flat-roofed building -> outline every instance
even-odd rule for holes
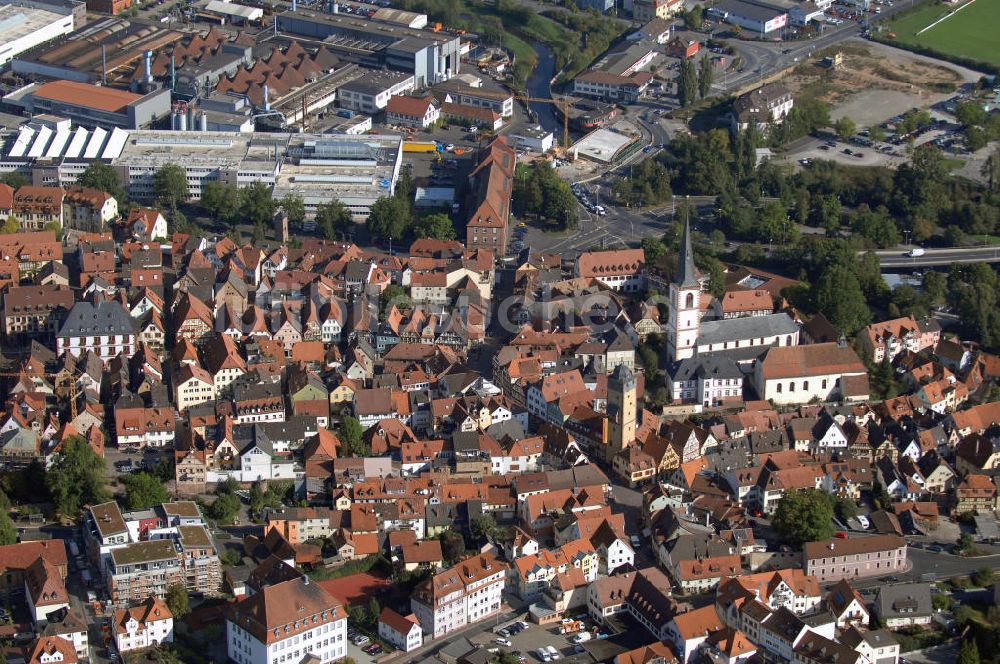
[[[383,16],[362,17],[343,13],[333,14],[299,9],[295,12],[285,12],[277,16],[277,26],[280,31],[323,40],[328,48],[353,60],[387,67],[412,73],[415,87],[420,88],[449,79],[459,73],[461,58],[461,40],[457,35],[408,27],[395,16]]]
[[[413,90],[415,86],[414,77],[406,73],[385,71],[370,71],[364,75],[346,83],[338,89],[338,102],[341,107],[366,113],[373,114],[386,109],[390,101],[394,96],[403,95]]]
[[[0,66],[5,65],[20,54],[42,44],[62,37],[72,32],[74,28],[74,15],[68,7],[65,11],[58,11],[56,5],[42,7],[9,3],[0,7],[0,45]]]

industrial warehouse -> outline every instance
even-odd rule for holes
[[[185,169],[192,199],[200,199],[204,184],[217,180],[240,188],[258,180],[274,187],[275,197],[294,191],[302,196],[308,213],[313,213],[317,204],[336,198],[346,205],[357,222],[367,218],[371,205],[380,197],[393,194],[402,163],[402,137],[395,135],[325,135],[207,131],[207,116],[191,114],[190,122],[202,130],[187,131],[188,115],[182,124],[178,118],[178,130],[111,131],[71,126],[68,121],[51,122],[43,119],[22,126],[16,134],[9,135],[0,152],[0,167],[5,172],[21,172],[31,181],[43,181],[69,188],[90,161],[100,160],[114,167],[127,185],[127,195],[138,202],[153,201],[152,176],[165,164],[178,164]]]

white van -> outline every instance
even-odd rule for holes
[[[907,255],[911,257],[917,257],[925,255],[925,249],[918,247],[911,250]]]

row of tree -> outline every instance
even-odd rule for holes
[[[705,52],[701,57],[697,71],[692,60],[686,58],[682,60],[677,81],[677,93],[679,101],[682,107],[690,106],[698,99],[706,99],[710,94],[714,76],[714,71],[709,55]]]

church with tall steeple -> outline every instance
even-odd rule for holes
[[[700,317],[699,306],[701,294],[701,285],[696,272],[690,234],[690,223],[685,221],[681,243],[681,250],[676,277],[669,287],[669,308],[667,334],[667,350],[669,362],[676,362],[694,356],[700,327]]]
[[[678,259],[677,271],[669,287],[668,318],[666,328],[666,353],[668,389],[674,402],[697,403],[707,407],[719,406],[728,400],[742,400],[745,378],[752,373],[755,363],[770,347],[797,345],[799,341],[799,326],[786,312],[743,318],[703,319],[702,298],[712,298],[711,293],[702,293],[702,285],[695,267],[690,224],[685,220]]]

